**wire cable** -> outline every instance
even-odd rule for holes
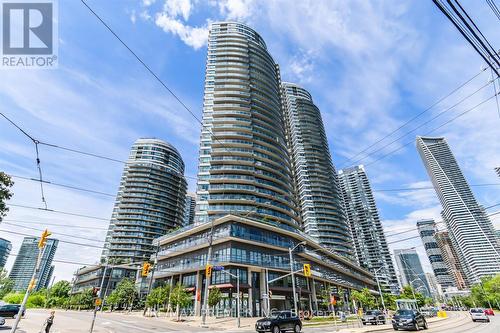
[[[28,224],[36,224],[40,225],[41,224],[45,225],[62,227],[67,228],[87,229],[94,230],[99,230],[106,231],[109,229],[108,228],[93,226],[84,226],[76,225],[58,224],[42,221],[31,221],[12,219],[2,219],[3,222],[12,222]]]
[[[6,203],[7,206],[11,206],[15,207],[24,208],[43,211],[60,214],[73,216],[86,218],[98,220],[109,221],[109,219],[82,214],[68,212],[51,209],[22,205],[10,203]]]
[[[348,163],[347,162],[351,161],[356,157],[383,141],[404,127],[432,109],[439,104],[468,84],[483,73],[487,69],[483,69],[464,82],[444,96],[425,109],[421,112],[416,115],[405,122],[397,128],[393,130],[367,147],[357,153],[349,158],[349,159],[342,164],[345,165]]]

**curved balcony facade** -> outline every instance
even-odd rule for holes
[[[265,42],[254,30],[242,24],[230,22],[212,23],[209,38],[204,97],[203,122],[200,151],[197,196],[196,223],[204,223],[231,213],[275,221],[288,226],[298,227],[299,223],[294,200],[292,184],[292,176],[285,135],[285,125],[280,98],[280,75],[278,67],[267,50]]]
[[[139,262],[150,257],[155,251],[152,244],[153,239],[164,235],[170,230],[183,224],[187,183],[183,175],[184,171],[184,163],[178,151],[171,145],[161,140],[155,139],[139,139],[132,145],[130,156],[125,166],[115,204],[102,256],[105,259],[120,263],[129,262]]]
[[[304,231],[324,246],[343,256],[353,258],[352,238],[344,212],[336,171],[332,163],[327,140],[320,111],[313,102],[312,98],[308,91],[293,83],[282,83],[282,97],[288,128],[289,146],[291,151],[292,163],[294,174],[296,191],[300,206],[300,213],[303,225]]]

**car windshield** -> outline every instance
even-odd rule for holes
[[[412,310],[398,310],[396,313],[396,315],[403,317],[412,317],[414,313]]]
[[[472,313],[483,313],[483,310],[481,309],[474,309],[474,308],[469,311]]]
[[[281,316],[283,318],[287,317],[286,312],[278,312],[271,314],[270,319],[277,319]],[[289,314],[288,317],[290,317]]]

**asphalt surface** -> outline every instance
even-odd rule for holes
[[[176,323],[164,318],[160,319],[154,318],[144,318],[140,316],[117,313],[98,313],[94,333],[152,333],[185,332],[197,333],[213,331],[230,333],[241,332],[254,332],[252,324],[238,330],[230,328],[224,330],[216,327],[204,328],[194,325],[189,325],[181,323]],[[500,333],[500,314],[490,317],[491,323],[472,322],[467,312],[450,312],[448,319],[430,323],[426,333]],[[51,333],[89,333],[92,316],[92,312],[81,312],[57,310],[54,323]],[[22,321],[17,332],[22,333],[39,333],[43,323],[48,314],[48,310],[30,310]],[[379,326],[367,326],[368,331],[357,328],[342,329],[342,332],[376,332],[383,333],[395,331],[390,328]],[[320,327],[307,327],[303,328],[303,333],[329,333],[338,332],[332,324]],[[0,328],[0,333],[10,331],[13,320],[7,319],[6,325]]]

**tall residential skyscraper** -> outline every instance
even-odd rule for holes
[[[441,250],[438,245],[435,238],[436,229],[436,225],[433,219],[423,220],[417,222],[417,227],[424,246],[429,260],[431,264],[434,274],[434,276],[439,284],[444,288],[454,286],[454,283],[453,279],[449,273],[447,265],[444,261]]]
[[[18,291],[25,291],[27,288],[34,272],[39,252],[38,245],[39,238],[35,237],[25,237],[22,243],[9,276],[14,282],[13,290]],[[58,244],[59,240],[48,238],[46,245],[43,249],[42,257],[36,282],[35,291],[48,286],[53,271],[52,263]]]
[[[190,225],[194,223],[195,212],[196,202],[196,195],[193,193],[186,193],[186,198],[184,210],[184,216],[183,225],[185,226]]]
[[[12,248],[11,242],[8,240],[1,238],[0,239],[0,269],[1,271],[4,267],[7,261],[9,255]]]
[[[397,293],[399,289],[397,278],[381,222],[368,178],[363,166],[357,166],[345,169],[339,171],[339,181],[342,192],[343,202],[354,242],[355,255],[360,266],[370,271],[378,276],[381,283],[388,287],[393,293]]]
[[[435,275],[431,273],[425,273],[426,279],[430,289],[430,292],[432,296],[437,298],[441,296],[442,294],[442,287],[439,283]]]
[[[459,260],[465,272],[465,276],[469,283],[479,283],[481,277],[500,273],[500,250],[495,238],[492,224],[484,211],[477,202],[448,145],[445,138],[417,137],[417,147],[443,208],[443,216],[452,243],[458,255]]]
[[[427,296],[431,296],[430,292],[430,288],[425,275],[418,255],[415,249],[398,249],[394,251],[396,263],[401,277],[401,282],[403,286],[410,285],[417,291]]]
[[[291,83],[282,83],[282,100],[288,127],[288,137],[297,197],[300,207],[300,212],[304,231],[324,246],[343,256],[353,259],[352,239],[349,228],[343,209],[337,175],[331,159],[328,143],[320,111],[313,102],[310,93],[298,85]]]
[[[435,233],[435,239],[438,246],[440,248],[443,260],[447,267],[449,274],[452,278],[454,282],[454,286],[461,290],[467,287],[465,279],[463,270],[458,259],[458,256],[451,243],[448,231],[441,231]]]
[[[253,218],[259,218],[278,223],[284,227],[299,228],[299,222],[293,190],[291,166],[287,148],[284,117],[280,99],[280,75],[278,67],[267,50],[265,42],[257,32],[242,24],[231,22],[212,23],[209,35],[204,97],[203,118],[198,176],[196,220],[201,223],[230,214],[243,214]]]
[[[495,170],[499,177],[500,177],[500,167],[496,167],[498,168],[495,168]]]
[[[103,260],[110,260],[116,263],[139,262],[149,258],[155,251],[152,245],[153,239],[164,235],[171,229],[182,225],[184,212],[187,182],[184,177],[184,163],[178,151],[171,145],[161,140],[147,138],[137,140],[132,146],[130,156],[125,165],[122,177],[110,223],[102,256]]]

